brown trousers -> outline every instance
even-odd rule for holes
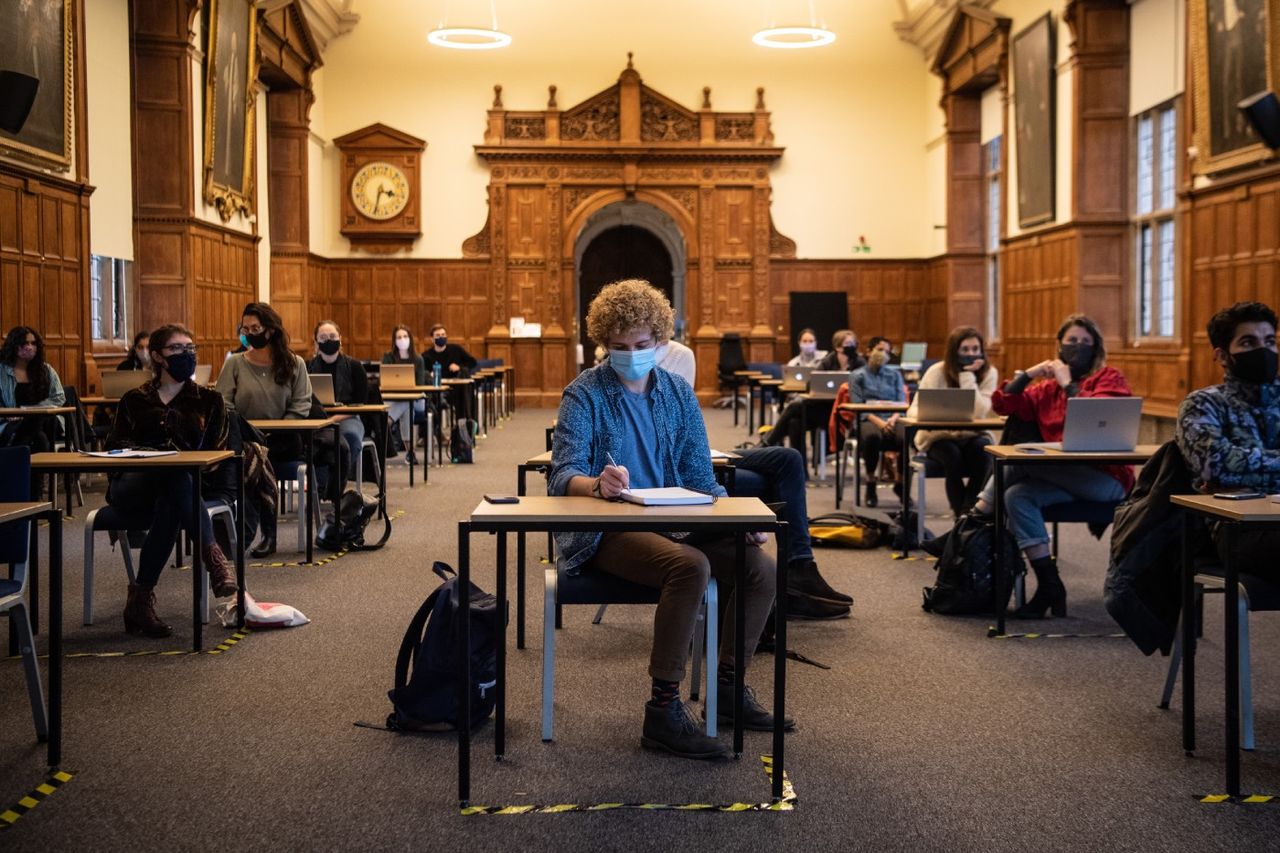
[[[775,560],[761,547],[746,545],[745,589],[738,591],[733,588],[735,572],[735,539],[725,538],[690,545],[673,541],[654,532],[604,534],[594,557],[584,566],[586,571],[603,571],[633,582],[661,590],[654,623],[654,636],[649,669],[651,678],[678,682],[683,680],[702,598],[710,577],[715,577],[727,606],[718,660],[730,664],[734,663],[735,609],[734,595],[740,592],[746,595],[746,621],[744,627],[746,659],[742,664],[744,672],[759,640],[775,597]]]

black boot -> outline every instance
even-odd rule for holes
[[[846,618],[850,617],[851,609],[849,605],[839,604],[790,591],[786,592],[787,615],[789,620],[830,620]]]
[[[644,748],[668,752],[681,757],[695,759],[711,759],[726,758],[729,754],[724,745],[714,738],[708,737],[678,697],[663,706],[653,701],[646,703],[641,743]]]
[[[853,598],[832,588],[820,574],[815,562],[811,560],[793,560],[788,567],[788,592],[816,599],[844,607],[850,607],[853,603]]]
[[[1037,579],[1037,587],[1034,596],[1011,614],[1016,618],[1044,618],[1047,611],[1051,611],[1054,617],[1063,617],[1067,615],[1065,587],[1061,581],[1055,559],[1049,554],[1031,561],[1031,566]]]
[[[876,488],[876,484],[874,479],[869,479],[866,484],[864,502],[865,506],[872,508],[876,507],[878,503]]]

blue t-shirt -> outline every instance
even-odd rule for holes
[[[624,389],[622,396],[622,412],[625,429],[620,437],[619,455],[615,461],[628,469],[630,488],[656,488],[666,486],[657,449],[657,434],[653,413],[650,389],[638,394]]]

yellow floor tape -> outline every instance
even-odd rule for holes
[[[245,564],[247,568],[281,568],[290,567],[317,568],[325,566],[351,553],[347,551],[340,551],[312,562],[300,561],[288,561],[254,562]],[[390,517],[393,521],[405,516],[405,510],[401,509],[391,513]]]
[[[143,650],[124,652],[78,652],[65,654],[64,659],[95,658],[174,657],[204,655],[219,655],[228,651],[252,633],[250,629],[244,627],[212,648],[196,651],[191,649],[169,650]],[[12,661],[20,660],[21,656],[8,656],[5,660]],[[47,659],[49,655],[40,655],[40,659]]]
[[[898,561],[913,561],[936,562],[937,558],[932,556],[902,556],[900,552],[896,552],[891,555],[891,559]]]
[[[21,799],[17,803],[0,813],[0,831],[6,830],[74,777],[73,773],[62,771],[57,771],[50,775],[47,780]]]
[[[1035,632],[1000,634],[994,626],[989,626],[987,630],[987,638],[1006,640],[1011,639],[1070,639],[1095,638],[1108,639],[1124,639],[1127,635],[1123,633],[1046,633]]]
[[[577,812],[595,812],[617,810],[676,811],[730,813],[738,812],[793,811],[798,800],[794,789],[784,770],[783,777],[783,797],[777,802],[756,803],[752,802],[740,802],[725,804],[695,803],[678,804],[670,803],[627,803],[615,802],[584,804],[518,805],[496,806],[476,805],[459,809],[462,816],[499,815],[554,814]],[[767,776],[772,782],[773,774],[772,755],[762,755],[761,759]]]
[[[1255,794],[1234,796],[1223,794],[1216,795],[1195,795],[1196,800],[1203,804],[1267,804],[1280,805],[1280,796]]]

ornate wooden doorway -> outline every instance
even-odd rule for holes
[[[591,348],[598,343],[587,338],[586,315],[589,304],[605,284],[624,278],[642,278],[664,292],[674,302],[673,289],[672,260],[663,243],[657,236],[642,227],[631,225],[622,225],[610,228],[596,235],[584,248],[579,268],[578,313],[579,341],[584,345],[584,364],[592,364]]]

